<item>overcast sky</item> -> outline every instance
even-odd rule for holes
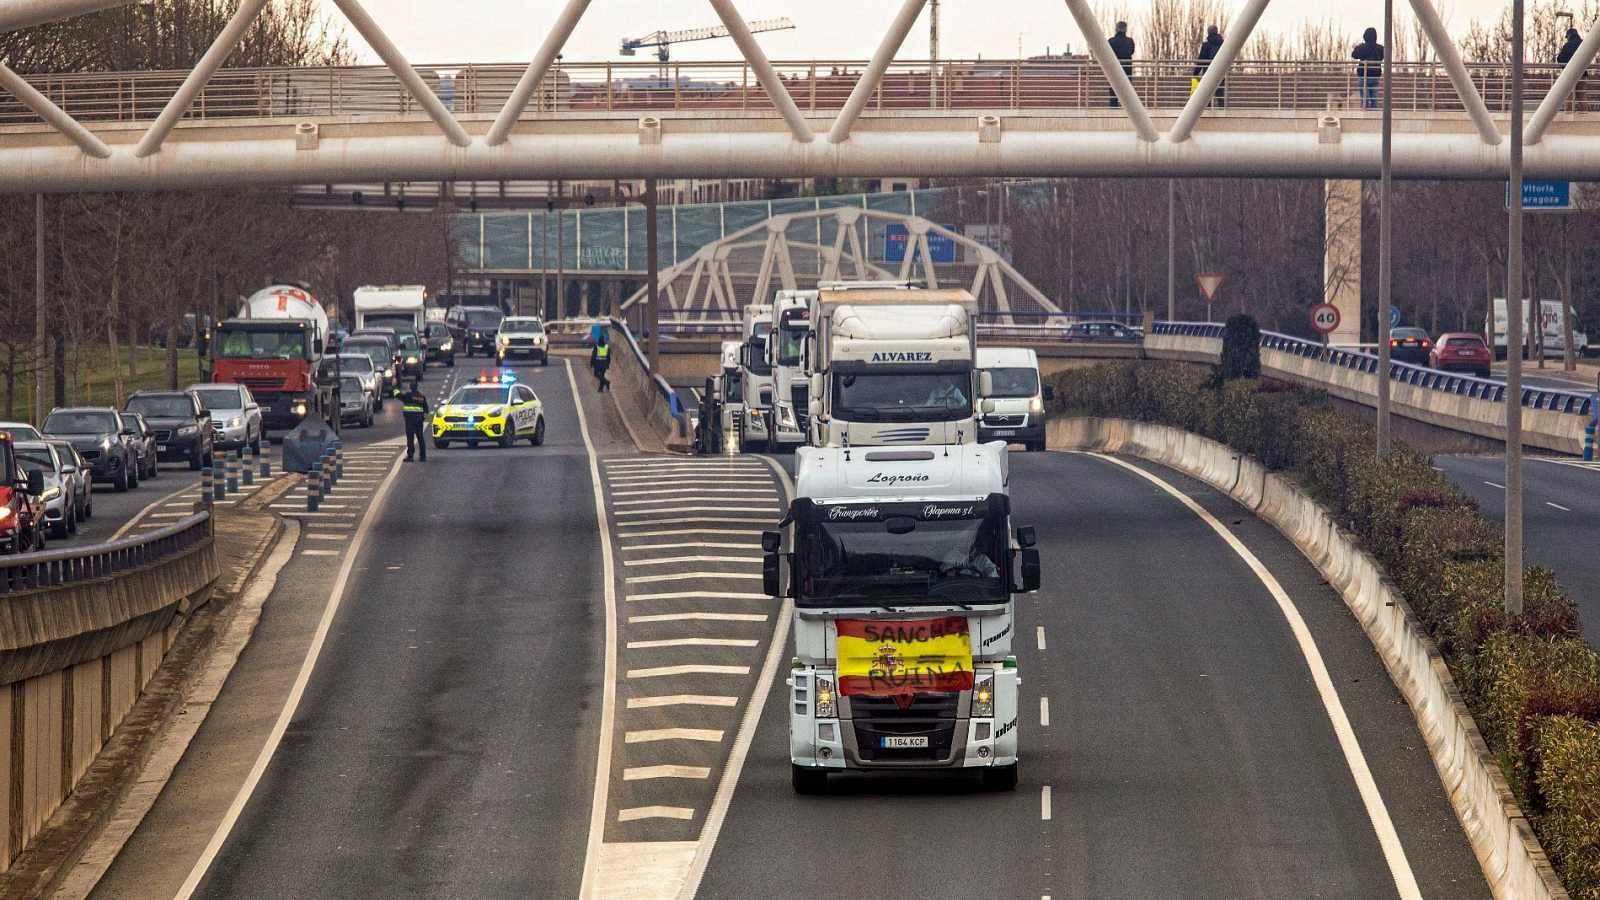
[[[414,63],[507,62],[527,59],[537,47],[565,0],[456,0],[367,0],[366,6]],[[1084,43],[1062,0],[943,0],[941,7],[943,57],[1016,57],[1020,37],[1024,56],[1059,51],[1066,45],[1081,53]],[[758,36],[769,57],[777,59],[863,59],[870,56],[899,6],[897,0],[812,0],[800,3],[777,0],[738,0],[737,7],[748,21],[787,15],[798,28]],[[664,29],[673,30],[719,24],[717,16],[705,0],[595,0],[566,47],[565,58],[572,61],[624,60],[617,52],[621,39]],[[1382,0],[1278,0],[1269,7],[1260,27],[1289,32],[1303,19],[1330,20],[1342,25],[1354,42],[1365,27],[1381,25]],[[1502,0],[1434,0],[1455,31],[1474,18],[1490,18],[1506,5]],[[672,55],[679,60],[735,58],[737,51],[727,39],[675,46]],[[901,51],[902,58],[927,58],[928,35],[926,10]],[[1121,5],[1133,11],[1130,20],[1136,23],[1148,0],[1129,0]],[[365,61],[377,62],[357,34],[352,40]],[[1410,9],[1406,0],[1396,0],[1397,9]]]

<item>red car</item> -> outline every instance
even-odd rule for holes
[[[45,549],[43,508],[39,500],[45,489],[43,473],[39,471],[28,472],[25,478],[18,463],[9,432],[0,432],[0,553],[19,553]]]
[[[1491,372],[1491,352],[1480,335],[1472,333],[1445,333],[1438,337],[1429,357],[1429,366],[1444,371],[1469,371],[1478,377],[1488,377]]]

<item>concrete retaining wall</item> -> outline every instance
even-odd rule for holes
[[[1340,594],[1373,643],[1392,678],[1411,707],[1451,801],[1496,898],[1540,900],[1567,896],[1472,718],[1444,662],[1398,591],[1376,561],[1324,510],[1285,476],[1266,471],[1260,464],[1214,441],[1170,427],[1113,419],[1052,419],[1048,426],[1048,445],[1053,449],[1081,449],[1130,454],[1185,472],[1234,497],[1289,538]]]
[[[0,868],[8,868],[66,798],[156,671],[189,610],[205,602],[221,571],[213,543],[209,539],[173,557],[116,575],[37,590],[0,595],[0,777],[5,781],[7,802],[0,803]]]
[[[653,378],[640,348],[620,322],[613,320],[610,329],[610,340],[613,348],[608,376],[620,408],[636,427],[642,423],[646,430],[668,448],[678,449],[687,447],[691,438],[688,432],[687,417],[681,410],[672,409],[659,384]]]

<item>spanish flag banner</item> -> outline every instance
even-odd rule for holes
[[[973,683],[972,645],[966,617],[959,616],[912,620],[837,619],[838,684],[840,695],[901,696],[923,692],[949,692],[972,689]]]

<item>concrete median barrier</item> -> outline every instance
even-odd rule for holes
[[[1156,462],[1200,479],[1235,498],[1290,539],[1337,590],[1374,645],[1390,675],[1411,708],[1453,806],[1495,897],[1520,900],[1568,897],[1482,737],[1444,661],[1396,587],[1373,558],[1325,510],[1287,478],[1217,442],[1170,427],[1116,419],[1060,418],[1049,421],[1048,447],[1128,454]]]
[[[668,449],[687,452],[692,437],[687,414],[680,404],[672,387],[659,375],[651,371],[646,357],[626,325],[619,320],[612,319],[609,328],[612,350],[608,377],[621,413],[630,420],[632,430],[637,434],[641,429]]]

